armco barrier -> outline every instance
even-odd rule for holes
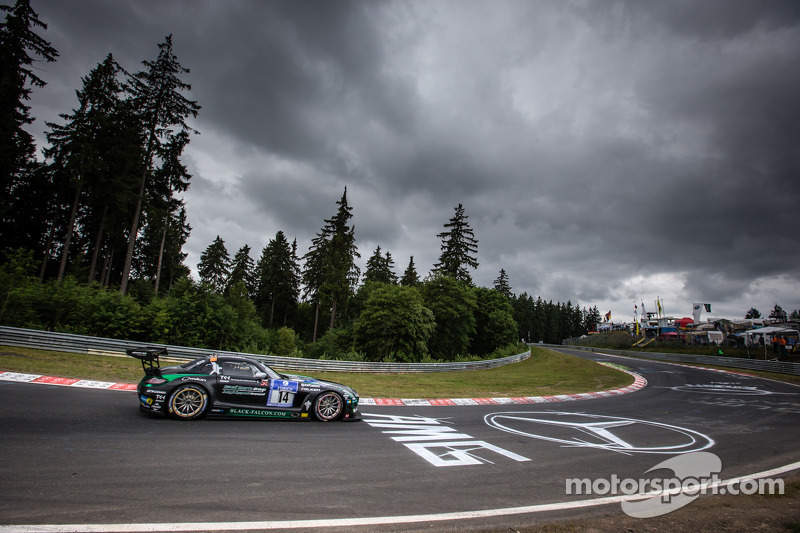
[[[4,345],[76,353],[94,354],[114,356],[125,356],[125,349],[153,346],[166,348],[170,358],[181,360],[189,360],[208,355],[242,355],[260,360],[271,366],[287,371],[318,372],[412,373],[439,372],[452,372],[494,368],[526,360],[531,356],[530,351],[520,354],[499,359],[457,363],[395,363],[318,360],[223,351],[120,340],[87,336],[0,326],[0,345]]]
[[[800,376],[800,364],[791,362],[775,361],[718,356],[707,356],[684,354],[652,352],[643,352],[572,345],[542,345],[553,348],[564,348],[601,353],[673,362],[689,363],[718,366],[741,369],[780,373]]]

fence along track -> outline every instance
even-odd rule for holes
[[[152,346],[166,348],[170,358],[179,361],[186,361],[209,355],[236,355],[254,358],[280,370],[310,372],[407,373],[453,372],[495,368],[526,360],[532,355],[530,351],[504,358],[460,363],[399,363],[340,361],[309,359],[253,354],[128,341],[63,333],[0,326],[0,345],[5,345],[63,352],[125,357],[125,349]]]

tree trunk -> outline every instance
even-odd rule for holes
[[[46,271],[46,268],[50,258],[50,251],[51,251],[54,238],[55,227],[56,221],[54,215],[53,222],[48,233],[48,237],[46,243],[39,275],[39,281],[40,285],[43,282]]]
[[[138,231],[138,226],[144,197],[147,175],[152,164],[153,150],[156,138],[155,128],[155,124],[151,123],[149,129],[149,134],[145,153],[144,166],[141,178],[138,197],[131,228],[126,255],[124,263],[120,288],[121,295],[125,295],[127,291],[133,252],[135,247]],[[156,102],[156,117],[160,106],[160,100]]]
[[[76,214],[82,189],[82,183],[80,183],[77,189],[71,210],[67,231],[65,239],[59,271],[57,277],[57,281],[59,282],[63,279],[69,252]]]
[[[97,262],[102,241],[102,237],[104,230],[105,221],[108,209],[108,205],[105,205],[104,208],[96,238],[92,257],[88,277],[88,281],[91,282],[94,280],[95,276]]]
[[[318,300],[316,304],[315,315],[314,328],[313,332],[312,343],[317,341],[316,340],[318,330],[319,314],[319,302]]]
[[[112,267],[114,255],[115,250],[113,246],[112,246],[104,262],[103,275],[103,280],[102,284],[104,287],[108,287],[110,283],[110,274]]]
[[[331,312],[330,327],[331,331],[333,328],[334,330],[336,313],[337,299],[334,297],[332,300],[332,307]]]
[[[155,294],[158,294],[160,279],[163,256],[166,236],[169,219],[169,211],[165,217],[164,226],[160,246],[155,279]]]
[[[270,310],[270,315],[268,323],[268,327],[271,327],[273,323],[274,315],[275,301],[276,299],[274,295],[272,296]]]
[[[149,164],[148,164],[143,171],[135,210],[130,232],[127,250],[122,273],[122,277],[120,287],[120,294],[125,295],[127,291],[130,271],[133,253],[138,232],[138,225],[143,202],[146,180]]]

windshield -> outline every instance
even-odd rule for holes
[[[199,358],[181,365],[179,366],[184,369],[188,369],[192,368],[196,366],[199,366],[205,362],[205,358]]]

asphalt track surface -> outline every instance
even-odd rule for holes
[[[186,423],[139,414],[135,392],[92,390],[0,381],[0,531],[198,531],[221,530],[384,531],[483,531],[526,526],[599,513],[622,513],[618,500],[598,506],[596,495],[567,495],[566,479],[638,479],[663,460],[692,451],[712,452],[722,460],[721,479],[795,468],[800,460],[800,388],[768,379],[614,356],[559,350],[586,358],[622,365],[647,379],[646,388],[622,396],[551,403],[513,405],[362,407],[365,421],[353,423],[247,420],[204,420]]]

